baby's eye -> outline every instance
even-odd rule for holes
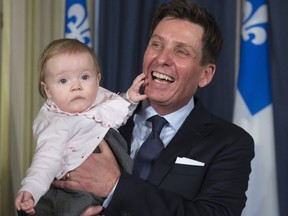
[[[62,84],[65,84],[67,81],[67,79],[60,79],[60,81],[58,81]]]
[[[82,78],[84,80],[86,80],[90,77],[87,75],[83,75]]]

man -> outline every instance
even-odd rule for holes
[[[156,12],[153,19],[150,39],[144,56],[143,71],[146,75],[145,90],[148,100],[142,102],[135,114],[120,131],[130,147],[130,155],[136,161],[139,149],[151,131],[150,116],[159,115],[165,118],[167,122],[159,135],[165,147],[153,162],[147,177],[143,178],[138,176],[120,172],[115,159],[111,151],[104,142],[100,146],[101,153],[92,155],[81,167],[71,172],[69,181],[56,182],[54,186],[63,188],[89,191],[106,199],[103,210],[103,215],[166,216],[184,215],[195,216],[225,215],[236,216],[240,215],[245,205],[246,199],[245,192],[248,186],[248,179],[251,171],[250,163],[254,156],[254,145],[252,137],[242,129],[209,113],[194,95],[198,88],[204,87],[210,83],[215,73],[216,67],[216,60],[222,45],[222,39],[220,31],[213,17],[203,8],[189,1],[173,1],[161,6]],[[94,215],[102,210],[102,206],[96,206],[88,209],[83,215]]]

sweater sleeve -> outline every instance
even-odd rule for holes
[[[22,186],[20,191],[27,191],[31,193],[35,201],[35,205],[39,200],[41,196],[45,194],[48,190],[62,162],[62,158],[67,138],[68,130],[69,127],[65,124],[65,121],[62,121],[58,118],[49,118],[40,111],[37,117],[34,121],[33,129],[33,133],[36,140],[36,147],[31,164],[27,171],[26,176],[21,182]]]

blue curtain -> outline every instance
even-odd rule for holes
[[[99,21],[100,22],[98,39],[99,49],[98,55],[102,66],[102,86],[116,92],[121,91],[126,91],[136,76],[142,69],[142,59],[148,40],[149,33],[152,15],[154,11],[164,0],[100,0]],[[272,76],[272,92],[274,111],[275,130],[276,142],[276,149],[279,195],[280,215],[284,216],[288,215],[288,208],[287,204],[288,196],[288,171],[287,167],[288,161],[287,157],[288,153],[288,116],[287,112],[288,108],[288,102],[287,98],[288,88],[288,76],[286,63],[288,56],[288,26],[285,20],[288,20],[288,1],[276,0],[268,0],[270,25],[270,51],[271,57],[270,61]],[[232,120],[235,88],[235,69],[236,1],[220,0],[193,0],[204,6],[214,15],[220,26],[224,39],[224,45],[220,56],[217,63],[216,74],[212,83],[208,86],[198,92],[198,96],[200,97],[207,108],[216,114],[230,121]]]
[[[99,40],[98,55],[101,63],[102,73],[102,86],[116,92],[120,91],[122,92],[127,90],[136,76],[142,72],[142,58],[147,44],[153,12],[164,0],[101,0],[100,5],[99,36],[98,34]]]
[[[219,25],[223,36],[224,42],[219,58],[217,62],[216,73],[213,80],[211,84],[204,88],[199,90],[197,95],[201,98],[206,107],[213,112],[227,120],[231,121],[233,113],[234,100],[235,74],[235,37],[236,31],[235,27],[236,21],[236,1],[229,1],[219,0],[215,1],[203,0],[195,0],[195,2],[205,7],[209,11],[213,14]]]
[[[284,216],[288,215],[288,207],[287,203],[288,197],[288,167],[287,169],[288,161],[288,122],[288,101],[287,97],[288,91],[288,74],[287,70],[288,50],[288,26],[286,22],[288,19],[288,1],[276,0],[267,0],[267,3],[270,10],[268,11],[270,23],[269,27],[270,29],[270,56],[272,86],[272,96],[274,112],[276,148],[276,157],[278,177],[278,189],[280,209],[280,215]]]

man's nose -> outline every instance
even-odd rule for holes
[[[159,64],[162,65],[167,65],[167,66],[171,64],[172,58],[171,59],[172,52],[170,50],[166,49],[163,50],[158,54],[157,59]]]

